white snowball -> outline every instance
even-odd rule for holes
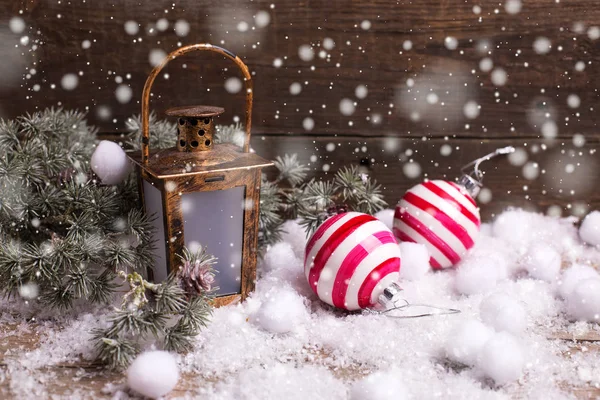
[[[149,398],[156,399],[161,397],[167,394],[174,389],[179,379],[179,373],[177,364],[174,356],[166,351],[149,351],[141,354],[136,358],[127,370],[127,382],[129,387],[135,391]]]
[[[133,95],[133,91],[132,91],[131,87],[125,84],[120,84],[115,91],[115,96],[119,103],[124,104],[129,103]]]
[[[426,246],[422,244],[409,242],[400,242],[401,260],[400,278],[414,281],[421,278],[431,269],[429,261],[430,257]]]
[[[479,353],[486,343],[494,334],[493,330],[479,321],[470,319],[462,322],[455,327],[449,334],[446,340],[444,348],[446,356],[450,359],[456,362],[467,365],[475,365]]]
[[[587,32],[588,36],[591,40],[596,40],[600,38],[600,27],[596,26],[591,26],[588,30]]]
[[[266,299],[263,301],[258,310],[252,317],[252,321],[266,331],[273,333],[288,333],[296,331],[300,325],[308,319],[308,312],[304,303],[304,299],[294,291],[288,287],[282,288],[275,288],[271,290],[265,295]]]
[[[24,21],[21,17],[12,17],[9,22],[9,28],[13,33],[18,34],[19,34],[25,31],[26,25]]]
[[[538,54],[546,54],[550,51],[552,46],[551,42],[548,38],[544,37],[537,37],[534,42],[533,45],[534,51]]]
[[[297,258],[304,259],[304,254],[305,248],[307,241],[306,232],[304,228],[296,221],[292,220],[288,220],[283,224],[282,229],[282,240],[290,244]]]
[[[449,36],[445,38],[444,43],[446,48],[450,50],[455,50],[458,46],[459,43],[458,42],[457,38],[456,38],[452,36]]]
[[[389,371],[391,372],[376,372],[356,382],[352,387],[350,394],[350,400],[402,400],[408,398],[408,393],[400,378],[402,376],[400,372]]]
[[[159,31],[163,31],[167,30],[169,25],[169,21],[165,18],[160,18],[156,23],[156,27]]]
[[[279,242],[270,247],[263,257],[263,264],[265,268],[269,271],[288,268],[289,266],[297,263],[297,258],[291,245],[291,244],[284,242]]]
[[[75,89],[78,85],[78,83],[79,79],[77,75],[73,73],[68,73],[63,76],[61,80],[61,87],[65,90],[70,91]]]
[[[496,68],[492,71],[491,75],[491,79],[492,83],[496,86],[503,86],[506,84],[507,80],[507,74],[505,70],[501,68]]]
[[[507,0],[505,3],[505,9],[507,13],[512,15],[516,14],[520,12],[522,8],[522,5],[521,0]]]
[[[298,49],[298,54],[301,60],[306,62],[311,61],[314,57],[314,51],[311,45],[301,45]]]
[[[574,109],[579,107],[581,103],[581,100],[579,96],[575,94],[569,94],[567,98],[567,103],[569,107]]]
[[[175,22],[174,26],[174,30],[177,36],[182,37],[183,37],[187,36],[190,31],[190,25],[186,20],[180,19]]]
[[[490,57],[486,57],[481,60],[480,59],[479,67],[482,72],[488,72],[492,70],[493,66],[493,62]]]
[[[300,94],[302,90],[302,86],[300,83],[296,82],[295,82],[290,85],[289,90],[292,95],[296,95]]]
[[[497,385],[502,385],[517,380],[521,376],[525,361],[522,348],[519,342],[510,334],[506,332],[501,332],[492,336],[482,348],[477,361],[478,368],[488,377],[494,380]]]
[[[414,179],[418,178],[421,174],[422,170],[420,165],[418,162],[412,161],[414,162],[408,162],[403,165],[403,169],[402,169],[405,176],[410,179]]]
[[[378,212],[373,216],[378,219],[385,224],[388,229],[392,230],[395,210],[393,209],[385,209]]]
[[[342,114],[342,115],[349,116],[353,114],[355,110],[355,106],[353,101],[351,99],[345,98],[340,101],[339,105],[339,109]]]
[[[600,211],[592,211],[585,217],[581,224],[579,231],[579,235],[582,241],[586,242],[588,244],[596,246],[600,246]]]
[[[363,99],[367,97],[368,93],[368,88],[364,85],[358,85],[355,89],[355,96],[359,99]]]
[[[408,40],[405,40],[403,43],[403,49],[407,51],[411,50],[413,46],[413,45],[412,41]]]
[[[534,278],[546,281],[551,282],[556,280],[560,271],[562,261],[561,256],[551,245],[539,242],[531,245],[521,263],[530,276]]]
[[[161,49],[152,49],[149,53],[149,57],[148,59],[151,66],[154,67],[160,65],[167,55],[167,53]]]
[[[466,103],[463,107],[463,112],[465,116],[469,119],[474,119],[478,117],[480,113],[480,106],[476,102],[471,100]]]
[[[506,277],[508,274],[506,267],[497,257],[469,257],[459,264],[455,279],[455,288],[460,294],[471,295],[481,293],[487,293],[497,285],[498,281]]]
[[[326,37],[328,38],[324,38],[323,43],[323,47],[327,50],[332,50],[335,46],[335,42],[332,38]]]
[[[548,139],[553,139],[557,137],[558,133],[558,125],[553,121],[545,121],[542,125],[540,130],[543,136]]]
[[[504,293],[495,293],[486,297],[480,304],[480,315],[483,322],[491,326],[497,331],[505,331],[517,335],[521,334],[525,330],[527,323],[527,315],[523,306],[516,300]]]
[[[240,92],[242,88],[242,82],[239,78],[235,77],[229,77],[225,82],[225,88],[228,93],[232,93],[232,94]]]
[[[269,12],[263,10],[256,13],[255,20],[257,27],[262,28],[266,27],[270,22],[271,18]]]
[[[592,278],[590,279],[584,279],[577,283],[572,291],[568,296],[567,301],[567,313],[573,318],[579,320],[600,322],[600,278]]]
[[[600,275],[596,269],[586,265],[574,265],[563,272],[561,279],[558,281],[557,290],[558,294],[564,299],[567,299],[579,282],[586,279],[595,278],[600,278]]]
[[[115,185],[121,183],[127,176],[131,169],[131,164],[126,154],[118,144],[111,141],[103,140],[98,145],[91,157],[90,163],[93,171],[100,179],[103,184],[108,185]]]
[[[132,20],[125,21],[124,28],[127,34],[132,35],[136,35],[139,31],[139,24],[136,22]]]
[[[310,131],[314,128],[315,124],[314,119],[310,117],[305,117],[307,118],[304,118],[302,123],[303,127],[306,131]]]

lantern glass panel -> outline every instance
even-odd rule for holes
[[[155,248],[153,249],[154,258],[153,281],[160,282],[167,279],[167,262],[166,251],[165,230],[163,216],[162,196],[160,191],[148,181],[143,181],[144,198],[146,213],[152,217],[152,225],[154,229],[153,238]]]
[[[181,199],[181,208],[183,216],[185,245],[192,251],[196,251],[201,243],[210,254],[214,255],[218,259],[215,267],[215,285],[220,288],[215,294],[219,296],[241,293],[242,255],[243,243],[244,205],[245,189],[244,185],[229,189],[204,192],[184,193]]]

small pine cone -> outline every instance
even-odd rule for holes
[[[210,291],[214,282],[214,276],[209,265],[201,265],[199,262],[193,263],[189,261],[185,261],[179,270],[178,275],[184,289],[188,294],[193,295],[202,294]]]
[[[345,204],[335,204],[327,209],[327,213],[329,217],[335,215],[345,213],[349,211],[349,207]]]

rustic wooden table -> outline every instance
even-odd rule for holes
[[[12,324],[0,327],[0,366],[0,398],[28,398],[27,384],[31,386],[30,398],[40,398],[65,399],[73,397],[95,399],[110,399],[115,388],[125,389],[125,379],[122,373],[106,371],[99,366],[84,362],[68,363],[42,367],[35,371],[28,371],[36,382],[15,382],[14,380],[22,379],[22,375],[13,375],[9,368],[10,361],[22,357],[38,348],[40,337],[40,325],[32,324],[26,327]],[[566,332],[555,332],[546,335],[550,338],[563,341],[569,349],[562,356],[569,357],[581,351],[594,352],[600,361],[600,333],[586,333],[574,335]],[[208,383],[218,381],[218,378],[209,380],[194,374],[184,374],[175,389],[168,395],[168,399],[185,397],[192,398],[197,397],[201,388]],[[579,399],[600,399],[600,389],[582,381],[581,385],[575,386],[564,384],[564,390]],[[345,381],[351,381],[363,376],[360,365],[352,365],[331,371],[338,378]]]

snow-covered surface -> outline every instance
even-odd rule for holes
[[[396,390],[398,399],[494,399],[523,398],[558,399],[572,398],[567,388],[600,386],[600,362],[597,352],[583,351],[569,353],[569,342],[550,338],[558,331],[575,335],[590,332],[600,333],[598,323],[573,320],[589,319],[598,303],[597,289],[600,284],[589,272],[576,271],[548,280],[537,279],[525,270],[526,258],[533,246],[553,249],[561,255],[563,271],[573,265],[597,267],[600,263],[600,250],[582,243],[572,220],[549,217],[518,210],[504,212],[496,221],[484,225],[478,243],[458,270],[428,271],[418,279],[401,281],[404,298],[410,302],[460,309],[462,313],[412,319],[397,319],[375,314],[342,312],[320,302],[309,288],[304,276],[301,247],[306,239],[293,221],[286,223],[285,243],[272,246],[259,264],[257,289],[246,302],[214,310],[211,324],[200,334],[194,351],[177,359],[182,374],[193,373],[192,385],[186,384],[189,398],[224,399],[371,399],[362,392]],[[47,381],[39,378],[44,366],[80,360],[92,360],[94,355],[89,330],[105,324],[103,311],[79,309],[69,314],[44,320],[39,316],[41,339],[40,347],[32,351],[11,349],[3,379],[10,379],[11,391],[23,398],[43,391]],[[459,329],[469,324],[483,326],[489,337],[464,366],[448,355],[449,348],[469,340]],[[493,320],[490,309],[519,307],[525,312],[523,326],[511,328],[505,319]],[[17,329],[29,330],[21,315],[27,307],[4,301],[2,322],[19,325]],[[106,390],[117,398],[128,398],[121,385]],[[575,302],[588,299],[585,309],[572,310],[572,298]],[[561,288],[561,282],[568,282],[568,288]]]

